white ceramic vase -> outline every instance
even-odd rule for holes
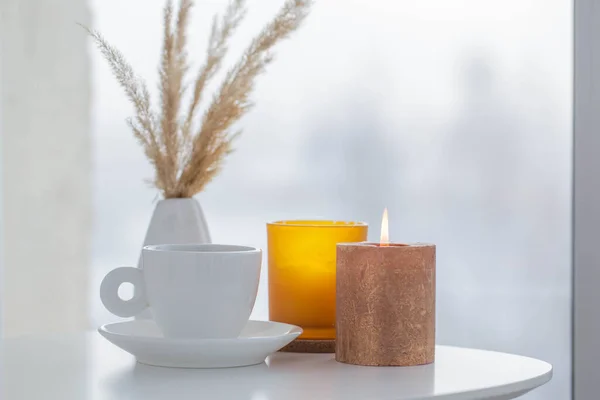
[[[168,244],[202,244],[211,243],[208,227],[201,207],[197,200],[193,198],[178,198],[176,199],[165,199],[158,202],[151,218],[147,231],[143,245]],[[151,318],[151,313],[147,310],[137,316],[137,318]],[[142,261],[141,253],[138,262],[138,268],[143,268]]]

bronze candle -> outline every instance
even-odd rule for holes
[[[434,362],[435,344],[435,244],[381,244],[360,242],[337,244],[336,297],[336,360],[343,363],[378,366],[411,366]]]

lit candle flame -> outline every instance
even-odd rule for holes
[[[389,238],[388,217],[388,213],[387,208],[385,208],[383,214],[381,227],[380,246],[385,247],[389,246]]]

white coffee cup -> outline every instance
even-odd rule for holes
[[[105,307],[112,313],[121,317],[133,317],[149,307],[156,323],[166,337],[181,338],[230,338],[238,336],[247,322],[254,305],[259,283],[261,264],[261,249],[243,246],[211,244],[187,245],[165,245],[145,246],[142,251],[143,268],[123,267],[117,268],[108,273],[101,283],[100,296]],[[123,301],[118,294],[119,285],[130,282],[135,287],[133,299]]]

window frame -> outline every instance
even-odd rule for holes
[[[597,361],[600,357],[600,349],[597,345],[597,340],[600,336],[600,314],[596,305],[600,299],[600,292],[597,284],[600,280],[600,254],[597,241],[600,236],[600,214],[597,206],[600,202],[600,183],[596,175],[600,168],[600,135],[595,134],[600,126],[600,5],[596,8],[594,0],[574,0],[574,58],[573,111],[573,197],[572,230],[573,258],[572,262],[573,274],[572,279],[573,289],[572,382],[573,400],[591,399],[597,397]]]

